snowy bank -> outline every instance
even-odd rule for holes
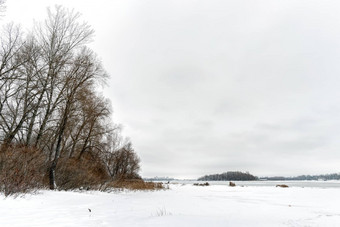
[[[1,196],[0,215],[0,226],[123,226],[251,226],[338,226],[340,222],[340,190],[335,188],[298,188],[252,187],[229,187],[222,185],[216,185],[205,187],[197,187],[190,185],[170,184],[170,190],[152,191],[129,191],[109,193],[97,192],[42,191],[38,194],[15,198]]]

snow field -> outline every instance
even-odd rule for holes
[[[221,226],[340,226],[340,190],[335,188],[298,188],[252,187],[228,187],[224,185],[217,185],[204,187],[176,184],[170,184],[170,190],[152,191],[127,191],[107,193],[101,192],[76,192],[54,191],[42,191],[37,194],[15,198],[11,197],[5,198],[1,194],[0,207],[0,226],[84,226],[200,226],[204,227]]]

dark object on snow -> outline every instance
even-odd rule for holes
[[[91,210],[92,209],[88,208],[89,212],[91,212]]]
[[[276,187],[287,188],[290,186],[283,184],[279,185],[281,184],[277,185],[276,186]]]
[[[201,183],[203,184],[197,183],[192,184],[195,186],[209,186],[209,183],[207,182],[205,183]]]
[[[230,187],[235,187],[236,185],[236,184],[230,181],[229,184]]]

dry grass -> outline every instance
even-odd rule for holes
[[[106,191],[110,190],[111,189],[119,189],[138,190],[155,190],[166,189],[166,187],[164,187],[163,183],[153,182],[146,182],[142,180],[138,179],[139,180],[122,180],[112,181],[103,186],[101,190]]]
[[[276,187],[287,188],[290,186],[283,184],[278,184],[280,185],[276,185]]]
[[[110,179],[110,176],[109,176],[100,160],[95,157],[91,157],[90,155],[84,155],[81,159],[75,158],[61,158],[57,166],[56,175],[56,182],[59,189],[66,190],[84,188],[96,189],[102,184]]]
[[[1,151],[0,156],[0,183],[1,181],[0,189],[6,196],[13,195],[20,193],[25,193],[41,188],[45,187],[44,180],[46,173],[47,166],[45,161],[46,157],[38,150],[30,147],[18,146],[8,146],[5,150]]]
[[[166,216],[170,216],[173,214],[171,212],[167,211],[165,207],[162,208],[157,210],[156,215],[157,217]]]
[[[49,184],[48,171],[49,163],[48,156],[39,150],[31,147],[12,145],[0,150],[0,192],[4,192],[5,196],[14,195],[31,192],[43,188],[47,188]],[[117,180],[113,181],[99,157],[87,154],[79,158],[75,158],[61,157],[57,165],[56,174],[56,182],[58,189],[65,190],[83,189],[90,190],[97,190],[106,191],[114,189],[143,190],[153,190],[166,189],[162,183],[146,182],[140,179],[132,180]]]

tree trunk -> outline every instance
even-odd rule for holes
[[[55,173],[56,166],[57,165],[53,163],[50,168],[49,171],[49,177],[50,189],[52,190],[56,189]]]
[[[52,190],[56,189],[55,173],[57,165],[60,155],[62,138],[66,127],[68,116],[69,109],[71,104],[71,100],[67,100],[66,106],[64,112],[60,127],[58,135],[58,138],[56,147],[54,160],[53,160],[49,170],[50,189]]]

